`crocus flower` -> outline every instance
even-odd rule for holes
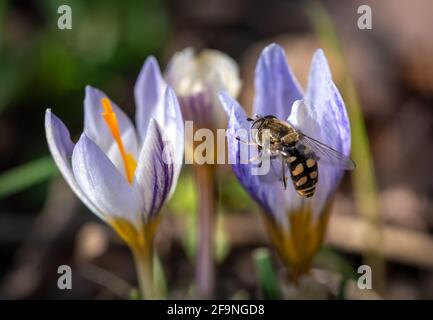
[[[242,185],[266,213],[264,216],[270,231],[270,236],[281,258],[290,270],[292,276],[296,278],[309,270],[314,255],[320,247],[326,227],[331,201],[344,172],[341,168],[324,165],[319,161],[319,178],[314,196],[307,199],[297,195],[292,183],[288,183],[285,191],[281,181],[275,180],[268,182],[259,175],[253,175],[251,170],[255,163],[241,163],[241,151],[246,149],[237,138],[237,132],[251,129],[251,125],[242,107],[226,93],[221,93],[220,98],[228,115],[228,138],[229,156],[235,174]],[[275,44],[271,44],[262,51],[257,64],[255,74],[255,97],[253,111],[256,115],[273,115],[280,119],[285,120],[303,133],[331,147],[346,156],[350,154],[350,128],[346,108],[338,90],[334,84],[326,58],[322,50],[317,50],[312,60],[307,87],[305,93],[301,89],[289,66],[283,49]],[[252,145],[248,148],[258,148]]]
[[[131,248],[138,264],[146,264],[151,269],[152,242],[161,208],[173,192],[180,172],[183,154],[183,120],[175,93],[163,80],[158,64],[154,58],[150,57],[146,60],[135,85],[136,115],[136,128],[125,113],[103,92],[90,86],[86,87],[84,105],[84,131],[76,144],[72,142],[68,130],[61,120],[52,113],[50,109],[46,110],[45,125],[48,145],[55,162],[70,187],[85,205],[95,214],[115,229],[120,236]],[[140,268],[139,280],[149,282],[149,272],[143,272]]]
[[[175,53],[169,63],[165,72],[165,76],[168,83],[173,86],[179,100],[185,120],[193,120],[205,127],[217,128],[221,126],[225,126],[225,119],[224,114],[221,110],[218,94],[221,90],[226,90],[231,96],[236,97],[239,93],[241,85],[241,81],[239,77],[239,70],[236,62],[227,55],[219,51],[208,49],[202,51],[198,54],[191,48],[187,48],[179,52]]]
[[[172,85],[178,97],[185,121],[185,145],[186,163],[194,164],[193,169],[197,187],[198,196],[198,240],[196,272],[197,286],[197,293],[200,298],[212,298],[214,286],[215,271],[213,258],[214,228],[216,205],[215,173],[216,167],[212,164],[225,161],[225,144],[216,144],[216,148],[206,150],[206,156],[201,153],[194,152],[194,146],[198,151],[197,142],[193,138],[195,129],[208,129],[213,130],[225,127],[226,123],[226,117],[219,100],[218,93],[222,90],[228,91],[232,96],[237,97],[241,86],[238,67],[235,61],[221,51],[206,49],[197,54],[192,48],[187,48],[174,54],[167,67],[165,77],[168,83]],[[212,131],[206,130],[211,135]]]

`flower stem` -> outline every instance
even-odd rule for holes
[[[142,299],[151,300],[157,298],[155,292],[153,274],[153,253],[151,248],[147,248],[142,246],[139,246],[131,248],[133,254],[137,275],[139,286],[140,294]]]
[[[212,299],[214,292],[214,279],[215,275],[214,252],[214,233],[215,211],[215,200],[214,171],[212,167],[207,165],[195,165],[195,173],[199,197],[198,210],[198,249],[197,254],[196,277],[198,297],[202,299]]]

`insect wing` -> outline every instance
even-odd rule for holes
[[[355,168],[355,164],[352,160],[341,153],[330,147],[320,142],[319,141],[301,133],[300,133],[298,145],[298,148],[301,149],[301,144],[314,152],[318,160],[321,164],[325,164],[339,167],[345,170],[352,170]]]

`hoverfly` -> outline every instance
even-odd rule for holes
[[[314,195],[319,176],[318,175],[318,164],[330,165],[337,166],[345,170],[352,170],[356,167],[353,161],[339,152],[328,146],[306,135],[288,123],[279,119],[272,115],[258,116],[254,119],[248,118],[247,120],[252,122],[251,128],[253,135],[253,142],[257,147],[260,155],[264,151],[269,154],[271,160],[281,160],[281,173],[280,177],[286,190],[287,186],[286,170],[289,169],[291,178],[295,189],[300,196],[308,198]],[[266,131],[266,137],[269,141],[265,145],[264,140]]]

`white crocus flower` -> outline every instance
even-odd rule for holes
[[[55,162],[70,187],[85,205],[100,218],[112,226],[133,251],[138,267],[140,285],[146,297],[152,297],[152,242],[158,222],[160,209],[169,198],[175,188],[181,167],[183,155],[183,118],[174,92],[163,79],[156,60],[151,56],[146,61],[139,75],[135,88],[136,112],[136,128],[125,113],[103,92],[90,86],[86,87],[84,105],[84,131],[76,144],[71,141],[69,131],[60,119],[53,114],[49,108],[46,112],[45,125],[48,145]]]

